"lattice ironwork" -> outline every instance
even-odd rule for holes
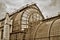
[[[25,30],[23,29],[27,29],[26,28],[30,30],[27,31],[31,30],[29,28],[34,26],[33,24],[34,22],[37,26],[37,22],[40,20],[44,19],[44,18],[41,13],[39,9],[36,5],[37,4],[33,4],[33,5],[28,6],[22,9],[22,11],[17,12],[17,14],[12,18],[14,18],[13,21],[13,33],[11,33],[10,38],[10,40],[24,40],[26,39],[23,37],[27,36],[23,33],[20,33],[20,32]],[[21,34],[24,36],[20,38],[18,36]],[[19,33],[15,33],[18,32],[19,32]],[[30,36],[29,35],[29,37],[30,37]],[[14,39],[12,39],[12,38],[13,38]],[[22,29],[22,30],[21,30],[21,29]]]
[[[48,21],[42,23],[42,24],[39,25],[36,31],[33,39],[36,40],[60,40],[60,28],[59,30],[60,27],[59,22],[60,24],[60,19],[58,18],[55,19],[50,21],[46,20]]]

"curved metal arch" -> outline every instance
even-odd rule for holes
[[[29,13],[26,14],[30,14],[28,16],[28,23],[31,16],[33,13],[28,12]],[[37,13],[40,15],[39,11],[35,9],[34,8],[34,13],[38,14]],[[27,12],[27,10],[29,11],[30,7],[29,9],[27,9],[23,12],[26,12]],[[25,16],[23,16],[24,14],[24,13],[20,16],[23,17]],[[30,12],[32,10],[31,8]],[[36,11],[37,11],[37,12],[36,13]],[[22,19],[23,18],[21,18],[21,19]]]
[[[20,10],[19,12],[16,12],[16,15],[14,17],[13,20],[15,20],[16,16],[19,14],[19,12],[23,11],[22,15],[21,14],[20,21],[22,21],[22,17],[25,11],[29,9],[34,9],[34,10],[37,10],[39,13],[41,13],[40,15],[42,15],[43,20],[44,18],[40,10],[36,4],[28,6]],[[32,7],[32,6],[35,6],[35,7]],[[14,24],[14,21],[13,21],[13,24]],[[36,8],[35,7],[36,7]],[[21,22],[20,23],[21,23]],[[21,24],[20,25],[21,25]]]
[[[29,6],[24,9],[25,12],[27,8],[28,9],[34,9],[40,12],[38,13],[41,13],[40,15],[42,15],[43,20],[44,18],[44,16],[43,16],[40,10],[36,4],[33,4],[38,8],[36,8]],[[21,18],[22,16],[22,15],[25,13],[22,13]]]
[[[50,33],[53,26],[52,25],[55,24],[53,23],[59,19],[55,19],[52,23],[50,27],[49,30],[49,40],[50,40]]]
[[[38,30],[40,26],[37,26],[37,29],[35,30],[33,40],[35,40],[37,30]],[[39,24],[37,25],[42,25],[43,23]]]
[[[31,16],[35,13],[38,13],[36,12],[35,12],[31,14],[28,19],[29,19],[28,21],[30,24],[30,20],[29,22]],[[32,27],[31,24],[30,26]],[[39,18],[40,20],[40,17]],[[37,19],[36,18],[36,20],[37,20]],[[38,21],[39,21],[39,20],[38,19]]]
[[[37,30],[39,30],[39,27],[41,26],[37,26],[37,29],[35,31],[34,36],[34,40],[35,40]],[[40,24],[39,25],[45,24],[44,23],[44,22]],[[56,21],[52,22],[53,23]],[[52,24],[51,23],[51,25],[52,25]]]
[[[53,23],[58,19],[55,19],[51,24],[50,28],[49,29],[49,40],[50,40],[50,32],[52,28]],[[38,26],[35,32],[34,36],[34,40],[35,40],[36,33],[39,28],[39,26]],[[44,24],[45,23],[41,23],[40,25]]]
[[[38,9],[31,7],[29,7],[23,10],[26,11],[28,9],[34,9],[38,11],[39,11]],[[24,14],[23,12],[21,16]],[[42,12],[40,12],[40,13],[41,13]]]
[[[40,14],[44,20],[44,17],[41,12],[39,8],[37,7],[38,8],[29,7],[26,9],[34,9],[39,12],[39,16]]]
[[[26,9],[22,10],[23,12],[21,16],[20,21],[21,21],[21,18],[22,18],[23,13],[25,12],[26,9],[30,9],[31,8],[31,9],[34,9],[37,10],[37,8],[34,8],[34,7],[27,7]],[[16,14],[13,16],[13,24],[14,24],[14,21],[16,17],[19,14],[19,12],[18,13],[16,12]],[[20,23],[21,23],[21,22]],[[20,25],[21,25],[21,24]]]
[[[40,16],[40,14],[38,10],[34,10],[34,12],[32,13],[30,13],[28,20],[29,18],[28,22],[29,21],[31,16],[33,15],[31,14],[37,14],[38,13]],[[30,10],[30,12],[31,12],[31,11]],[[36,12],[36,11],[37,11],[37,12]]]
[[[24,13],[25,12],[27,12],[27,14],[29,14],[27,19],[29,20],[27,21],[28,23],[31,16],[33,14],[31,13],[30,12],[32,9],[33,8],[29,8],[24,10],[23,14],[21,16],[21,21],[22,23],[22,18],[24,14]],[[35,9],[34,8],[34,11],[37,15],[37,12],[39,16],[40,15],[39,11]],[[31,27],[31,25],[27,24],[24,25],[27,25],[30,29]],[[22,24],[23,23],[19,24],[22,25]],[[31,10],[29,11],[29,9]],[[21,27],[22,27],[22,26],[21,25]],[[24,30],[24,29],[23,28],[23,30]],[[29,32],[29,29],[28,30]],[[28,10],[28,11],[27,11],[27,10]]]
[[[27,9],[32,9],[30,8],[37,10],[41,13],[43,20],[44,18],[44,17],[41,12],[37,5],[35,4],[33,4],[33,6],[36,6],[38,8],[32,7],[31,8],[32,5],[26,7],[27,8],[23,8],[22,11],[26,10]],[[17,10],[16,14],[17,12],[16,16],[12,17],[14,18],[13,21],[15,18],[19,13],[20,11],[21,13],[21,9],[19,12]],[[23,16],[23,13],[22,14]]]
[[[23,16],[26,10],[27,9],[25,9],[22,14],[20,19],[21,19],[21,23],[20,21],[21,24],[20,24],[22,28],[23,23],[22,25],[23,19],[22,18],[25,16]],[[28,21],[27,19],[26,21]],[[26,18],[27,18],[27,17],[26,16]]]
[[[36,4],[32,4],[35,5],[37,8],[32,7],[28,6],[24,8],[19,11],[18,10],[14,16],[13,15],[13,20],[15,20],[16,16],[20,13],[18,12],[24,11],[29,8],[35,9],[39,11],[39,9]],[[22,16],[24,12],[23,12],[21,16],[22,18]],[[32,5],[31,4],[31,6],[32,6]]]
[[[13,20],[12,25],[13,23],[12,27],[12,31],[14,27],[14,21],[17,16],[17,15],[21,14],[19,12],[13,15]],[[20,21],[21,21],[21,17],[20,16]],[[23,13],[24,13],[24,9],[23,12],[21,11]],[[21,22],[20,23],[21,26]],[[14,32],[13,30],[12,32]]]
[[[49,40],[50,40],[50,32],[52,28],[53,23],[58,19],[55,19],[51,24],[50,28],[49,29]],[[34,35],[33,40],[35,40],[36,33],[39,28],[39,26],[38,26],[34,33]],[[37,25],[40,25],[45,24],[43,23],[39,24]]]
[[[18,14],[16,14],[13,16],[13,20],[12,25],[13,23],[12,28],[12,33],[13,31],[14,25],[14,21],[16,17]]]

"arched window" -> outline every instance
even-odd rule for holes
[[[25,9],[24,10],[24,11],[21,16],[21,27],[23,31],[25,29],[23,28],[28,28],[30,25],[31,27],[33,23],[35,23],[40,20],[44,19],[44,18],[41,12],[37,6],[38,5],[34,4],[30,6],[29,6]]]

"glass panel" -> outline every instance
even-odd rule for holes
[[[22,17],[22,20],[28,20],[24,17]]]
[[[28,15],[27,14],[23,14],[23,16],[28,17]]]
[[[29,15],[30,14],[27,9],[24,13],[24,14]]]
[[[22,17],[22,20],[28,20],[28,18],[26,17]]]
[[[22,24],[26,24],[26,21],[22,21]]]
[[[27,25],[22,25],[22,28],[27,28]]]
[[[22,20],[22,24],[28,23],[28,21],[24,20]]]

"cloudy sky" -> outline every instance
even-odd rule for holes
[[[60,0],[0,0],[0,19],[1,19],[5,17],[5,13],[8,12],[11,14],[13,14],[11,13],[17,10],[23,6],[27,4],[33,3],[32,2],[37,4],[37,5],[40,9],[45,18],[49,18],[57,15],[60,13]]]

